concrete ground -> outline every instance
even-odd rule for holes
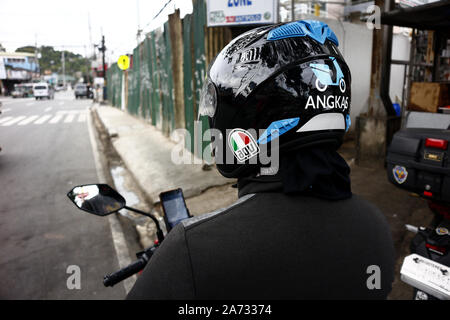
[[[103,127],[108,133],[112,146],[122,160],[124,165],[137,182],[140,191],[149,204],[147,208],[155,207],[158,213],[158,196],[160,192],[182,186],[186,198],[186,202],[191,214],[197,215],[212,211],[230,204],[237,200],[237,189],[232,188],[233,180],[223,178],[215,170],[203,171],[201,165],[174,165],[170,159],[171,150],[175,144],[143,120],[129,115],[115,108],[104,106],[96,106],[93,110],[98,116]],[[413,236],[407,233],[404,226],[406,223],[421,226],[428,225],[432,217],[425,200],[397,188],[387,181],[386,169],[379,163],[367,163],[355,165],[355,145],[354,140],[349,140],[341,147],[339,151],[349,164],[351,168],[352,189],[354,193],[360,195],[378,206],[385,215],[391,229],[397,255],[396,278],[389,299],[412,299],[412,288],[400,281],[399,276],[400,267],[404,257],[409,254],[409,244]],[[137,230],[140,236],[140,241],[143,246],[151,244],[154,238],[154,228],[151,223],[138,225]]]

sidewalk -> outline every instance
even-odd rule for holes
[[[167,138],[158,130],[143,120],[134,117],[116,108],[96,105],[93,109],[98,115],[109,134],[113,146],[143,191],[155,205],[159,201],[159,192],[181,187],[185,196],[187,205],[192,215],[197,215],[209,212],[229,205],[237,200],[237,189],[231,187],[235,180],[223,178],[214,168],[208,171],[202,170],[202,165],[176,165],[171,160],[172,149],[176,144]],[[355,165],[355,143],[353,139],[344,143],[338,151],[348,163],[351,169],[352,191],[376,205],[384,214],[390,226],[397,255],[396,278],[389,299],[411,299],[412,290],[409,286],[400,281],[399,276],[400,267],[404,257],[409,254],[409,246],[412,236],[406,232],[404,227],[406,223],[425,226],[430,222],[432,217],[425,200],[403,190],[398,189],[387,180],[386,169],[378,163],[366,163],[362,165]]]

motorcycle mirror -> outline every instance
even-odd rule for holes
[[[105,216],[118,211],[126,206],[126,201],[118,192],[106,184],[91,184],[89,185],[83,185],[74,187],[67,195],[72,202],[80,209],[99,216]]]

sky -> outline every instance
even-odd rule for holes
[[[92,44],[100,44],[102,33],[105,37],[105,45],[107,49],[107,62],[115,61],[120,55],[130,53],[137,44],[136,33],[139,25],[144,32],[148,32],[162,25],[167,19],[167,15],[174,12],[174,7],[179,8],[182,17],[187,13],[192,12],[191,0],[172,0],[155,20],[153,19],[169,0],[0,0],[0,43],[8,52],[13,51],[18,47],[37,44],[38,47],[45,45],[53,46],[58,50],[65,49],[85,56],[94,50]]]

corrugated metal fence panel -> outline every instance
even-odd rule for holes
[[[112,84],[112,77],[113,71],[111,70],[112,68],[112,66],[108,68],[106,72],[107,95],[107,99],[113,106],[113,96],[112,94],[114,87]]]
[[[135,98],[136,84],[136,75],[137,73],[135,68],[136,62],[136,55],[133,54],[133,63],[132,67],[128,70],[128,102],[127,106],[128,112],[132,114],[136,114]]]
[[[121,99],[122,77],[122,73],[123,71],[118,68],[117,64],[113,64],[107,71],[107,95],[108,99],[111,103],[111,105],[117,107],[121,108]]]
[[[139,104],[140,86],[139,88],[140,83],[139,79],[140,75],[140,66],[139,49],[135,48],[133,51],[133,65],[130,71],[129,76],[129,88],[128,109],[131,114],[138,115],[139,113]]]
[[[114,106],[121,108],[122,102],[122,95],[123,75],[123,70],[119,69],[117,65],[115,65],[115,70],[113,74],[111,79],[114,84],[113,94],[114,102]]]
[[[194,116],[197,116],[198,105],[200,100],[200,95],[207,71],[206,68],[205,41],[206,15],[206,5],[204,0],[193,0],[193,23],[192,27],[193,37],[194,59],[194,73],[195,111]],[[205,147],[209,146],[209,142],[203,141],[203,134],[205,130],[209,129],[209,126],[207,117],[201,117],[201,131],[196,132],[195,143],[195,155],[202,159],[203,151]]]
[[[136,80],[135,87],[135,114],[138,115],[140,114],[141,105],[140,104],[141,83],[141,55],[140,48],[139,46],[133,50],[136,57],[136,66],[135,64],[134,69],[136,72],[136,77],[135,82]]]
[[[183,50],[184,52],[183,43],[183,35],[182,22],[180,18],[180,10],[178,9],[173,14],[168,15],[169,34],[169,38],[171,46],[171,65],[174,93],[173,97],[174,111],[174,120],[175,128],[185,128],[184,92],[183,75]]]
[[[192,30],[192,14],[187,14],[182,21],[183,27],[183,76],[184,95],[185,113],[185,126],[190,135],[190,139],[186,139],[185,146],[190,152],[194,153],[194,123],[195,119],[194,100],[193,68],[193,64],[192,61],[193,57],[192,53],[193,49],[192,44],[193,35]]]
[[[150,38],[145,38],[143,45],[143,50],[144,54],[142,60],[143,65],[142,72],[143,76],[142,77],[142,85],[144,89],[143,94],[143,100],[144,116],[147,120],[151,120],[152,115],[151,112],[151,95],[152,87],[151,76],[152,72],[150,58]]]
[[[206,55],[206,65],[208,66],[211,62],[216,56],[232,39],[232,33],[229,27],[211,27],[206,29],[205,41],[206,43],[205,49]]]
[[[160,78],[160,82],[162,97],[162,131],[165,135],[169,136],[174,128],[173,93],[173,83],[171,65],[171,52],[169,28],[169,24],[166,22],[164,26],[163,36],[159,38],[158,45],[158,54],[161,64],[160,73],[159,71]]]
[[[153,125],[160,129],[162,128],[161,113],[161,92],[160,88],[159,61],[157,48],[158,38],[160,35],[160,31],[153,31],[150,36],[150,55],[151,75],[152,91],[151,91],[152,125]]]

